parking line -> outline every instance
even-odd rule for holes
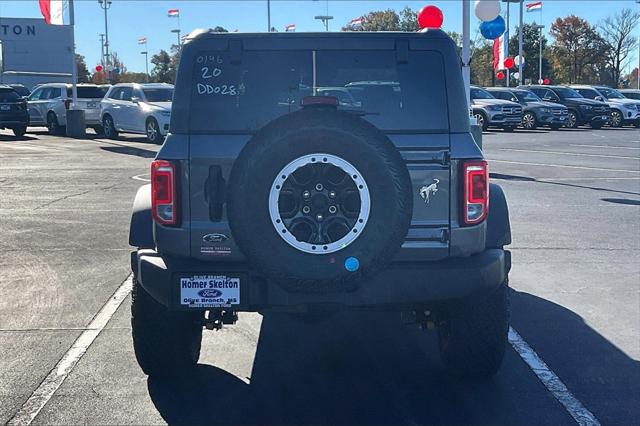
[[[618,146],[598,145],[578,144],[570,144],[570,146],[581,147],[602,148],[626,149],[635,150],[640,150],[640,147],[628,147]]]
[[[580,426],[595,426],[600,424],[596,417],[573,396],[566,386],[538,355],[511,326],[509,329],[508,338],[510,344],[543,384],[560,404],[562,404],[566,410]]]
[[[35,418],[59,388],[104,328],[131,291],[132,287],[132,274],[122,283],[111,297],[103,306],[90,323],[56,365],[49,373],[12,418],[8,421],[7,425],[30,425]]]
[[[530,162],[524,162],[501,160],[493,159],[489,159],[489,162],[504,163],[511,164],[528,165],[546,167],[567,168],[589,170],[593,170],[606,171],[617,172],[636,173],[640,173],[640,170],[615,169],[605,168],[601,168],[582,166],[561,165],[557,164],[534,163]]]
[[[525,149],[505,148],[500,148],[500,150],[505,151],[522,152],[533,153],[554,154],[565,155],[578,156],[593,157],[606,158],[625,159],[629,159],[640,160],[640,157],[630,157],[626,156],[606,155],[594,154],[580,153],[576,153],[556,151],[542,150],[529,150]]]

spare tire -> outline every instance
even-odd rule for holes
[[[362,118],[349,113],[322,109],[306,109],[283,116],[266,125],[248,142],[235,162],[229,179],[228,216],[234,240],[257,271],[290,291],[317,292],[354,290],[365,277],[374,273],[391,261],[405,239],[411,219],[413,198],[408,170],[395,146],[383,133]]]

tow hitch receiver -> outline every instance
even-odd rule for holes
[[[238,319],[237,312],[233,311],[217,310],[211,310],[213,311],[208,311],[208,313],[203,320],[203,324],[207,330],[220,330],[223,325],[232,325],[236,323]]]

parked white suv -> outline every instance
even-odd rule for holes
[[[158,144],[162,143],[169,130],[169,126],[171,111],[171,103],[174,89],[173,85],[163,83],[151,84],[123,83],[112,86],[101,103],[101,113],[104,130],[106,136],[113,139],[117,138],[119,132],[145,134],[150,142]]]
[[[621,127],[626,124],[632,124],[636,127],[640,128],[640,103],[634,99],[628,99],[618,90],[603,86],[575,85],[572,88],[586,98],[604,102],[608,104],[611,109],[611,115],[608,123],[613,127]]]
[[[72,101],[72,93],[71,84],[59,83],[51,83],[38,86],[28,97],[28,107],[30,119],[30,126],[47,126],[50,134],[59,135],[65,133],[66,123],[66,111],[70,108]],[[85,110],[85,120],[87,127],[93,128],[98,134],[102,133],[100,110],[100,103],[106,91],[102,88],[94,84],[77,84],[78,103],[75,108]]]

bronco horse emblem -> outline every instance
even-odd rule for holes
[[[438,191],[437,184],[441,181],[438,179],[434,178],[432,184],[428,185],[422,186],[419,192],[420,195],[426,204],[429,204],[432,195],[436,195],[434,194]]]

